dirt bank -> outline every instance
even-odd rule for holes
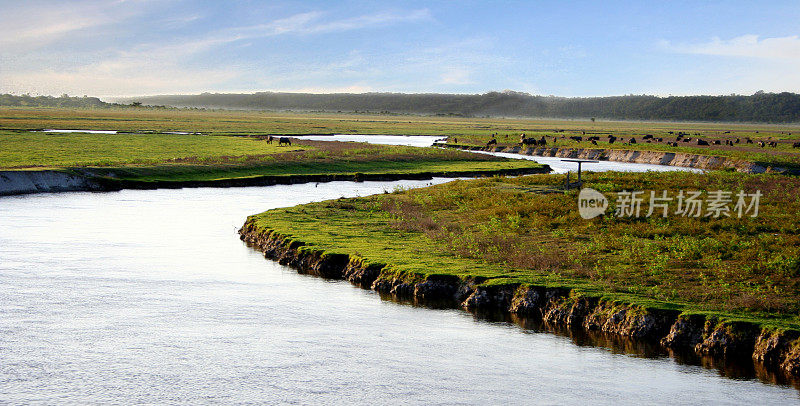
[[[694,168],[707,170],[730,169],[746,173],[763,173],[769,171],[786,171],[786,168],[771,168],[751,162],[723,157],[675,152],[644,151],[607,149],[559,148],[553,147],[549,148],[495,147],[481,147],[465,145],[436,143],[436,146],[474,151],[501,152],[537,156],[579,159],[603,160],[630,163],[665,165]]]
[[[691,352],[723,361],[750,360],[758,367],[792,378],[800,377],[800,333],[764,327],[748,322],[725,321],[713,316],[697,314],[684,314],[677,310],[665,308],[648,308],[591,297],[563,287],[528,286],[519,284],[486,286],[480,278],[464,278],[446,275],[425,275],[399,273],[384,265],[367,265],[363,259],[343,254],[331,254],[308,247],[301,241],[282,236],[268,229],[259,229],[252,218],[248,220],[239,232],[242,240],[264,253],[266,257],[292,267],[303,273],[338,279],[345,279],[358,286],[402,298],[454,308],[462,308],[472,311],[498,312],[538,319],[556,328],[577,328],[653,342],[675,352]]]
[[[318,182],[347,181],[384,181],[407,180],[424,180],[436,177],[452,178],[459,177],[476,177],[501,175],[514,176],[549,172],[550,168],[545,165],[539,168],[502,169],[489,171],[437,171],[413,173],[355,174],[286,175],[270,175],[240,178],[188,181],[142,181],[111,179],[49,170],[37,171],[0,171],[0,196],[36,193],[72,191],[112,191],[124,189],[150,189],[200,187],[225,187],[266,186],[280,184],[292,184]]]
[[[33,171],[22,170],[18,171],[0,171],[0,196],[21,194],[55,192],[74,191],[89,191],[104,190],[104,186],[97,182],[85,176],[58,171],[49,170]]]

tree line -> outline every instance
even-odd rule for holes
[[[251,94],[204,93],[197,95],[167,95],[132,98],[118,100],[121,104],[104,102],[92,97],[68,97],[0,95],[0,105],[23,106],[84,107],[94,108],[137,104],[197,108],[258,110],[278,110],[441,115],[472,117],[524,117],[633,120],[706,121],[791,123],[800,122],[800,95],[793,93],[772,93],[758,92],[752,95],[707,96],[675,96],[663,97],[644,95],[572,98],[549,96],[538,96],[511,91],[477,94],[402,94],[398,93],[318,94],[262,92]]]

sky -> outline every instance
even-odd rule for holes
[[[800,1],[411,1],[299,1],[83,0],[72,1],[0,0],[0,93],[44,95],[137,96],[143,95],[275,91],[322,93],[344,92],[459,93],[471,94],[508,90],[555,96],[751,94],[757,91],[800,93]]]

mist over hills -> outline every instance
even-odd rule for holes
[[[752,95],[706,96],[677,96],[663,97],[643,95],[573,98],[549,96],[538,96],[512,91],[478,94],[406,94],[398,93],[324,94],[261,92],[252,94],[204,93],[197,95],[165,95],[114,99],[109,103],[94,97],[0,95],[0,106],[13,106],[97,108],[118,107],[125,105],[168,106],[172,107],[247,110],[344,112],[406,114],[475,117],[511,117],[634,120],[751,122],[776,123],[800,123],[800,95],[793,93],[770,93],[758,92]]]
[[[197,95],[167,95],[121,99],[116,101],[129,103],[136,101],[149,105],[163,105],[181,107],[257,110],[282,110],[344,112],[384,112],[402,114],[447,115],[470,117],[531,117],[554,118],[589,118],[627,120],[731,121],[736,122],[766,122],[781,123],[800,122],[800,95],[792,93],[769,93],[759,92],[750,96],[739,95],[721,96],[679,96],[661,97],[644,95],[574,98],[539,96],[511,91],[477,94],[405,94],[397,93],[321,94],[262,92],[251,94],[204,93]]]

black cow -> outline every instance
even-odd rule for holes
[[[494,138],[491,139],[491,140],[487,142],[486,146],[489,147],[487,146],[495,145],[497,144],[497,140]]]
[[[278,146],[281,146],[285,144],[291,146],[291,139],[288,137],[280,137],[278,141]]]
[[[701,139],[697,139],[697,146],[707,146],[710,144],[706,141]]]

